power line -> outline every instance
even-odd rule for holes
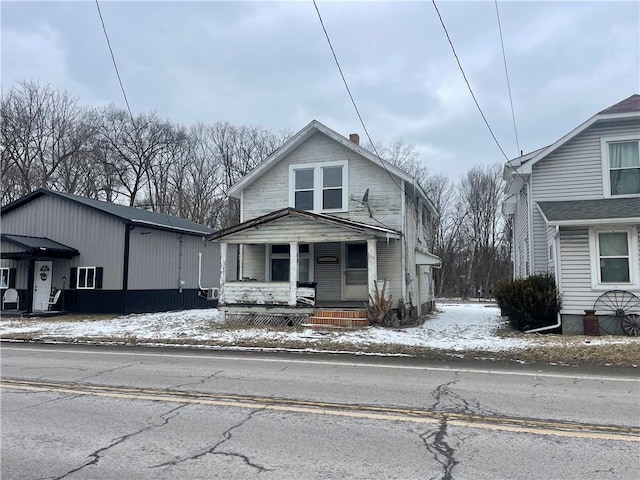
[[[96,5],[101,23],[104,34],[111,56],[112,60],[119,83],[124,99],[127,109],[132,121],[132,124],[135,125],[135,121],[133,116],[121,78],[116,61],[106,28],[102,15],[100,7],[98,0],[95,0]]]
[[[510,161],[497,139],[486,117],[483,112],[475,95],[467,78],[452,42],[436,3],[435,0],[432,0],[432,2],[451,48],[454,56],[457,62],[458,66],[476,106],[484,121],[494,141],[507,161]]]
[[[519,143],[518,134],[512,97],[512,93],[510,85],[510,81],[508,71],[503,36],[499,12],[498,8],[498,4],[497,0],[494,0],[496,12],[498,26],[502,51],[504,67],[508,90],[511,111],[513,124],[516,143],[517,149],[517,154],[521,156],[521,151]]]
[[[371,137],[367,129],[353,96],[347,81],[343,72],[332,44],[328,33],[323,21],[321,14],[317,5],[316,0],[312,0],[326,38],[336,64],[353,106],[365,133],[377,157],[382,161],[381,164],[396,186],[402,191],[402,187],[398,184],[393,176],[386,167],[385,162],[379,154]]]

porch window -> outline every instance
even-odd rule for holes
[[[347,162],[342,160],[337,162],[330,162],[290,166],[290,205],[297,209],[309,211],[323,212],[342,211],[347,210]]]
[[[277,244],[271,245],[270,262],[270,275],[271,281],[289,281],[290,255],[290,244]],[[310,255],[311,247],[309,244],[299,244],[298,249],[298,281],[303,282],[309,282],[312,278]]]
[[[592,268],[592,283],[594,288],[614,288],[618,286],[637,286],[638,280],[637,261],[637,246],[637,231],[634,227],[627,229],[614,229],[606,230],[593,228],[590,232],[590,244]]]
[[[640,141],[637,139],[627,141],[612,139],[603,139],[602,152],[603,150],[603,165],[605,185],[605,193],[609,196],[619,196],[640,195]]]

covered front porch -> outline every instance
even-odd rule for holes
[[[319,308],[353,310],[364,310],[370,295],[374,295],[376,286],[387,280],[387,292],[394,291],[394,301],[402,296],[402,261],[401,234],[391,229],[363,224],[336,217],[291,209],[284,209],[211,235],[208,239],[219,241],[221,245],[221,269],[219,307],[224,315],[243,310],[248,311],[310,315]],[[229,244],[239,245],[239,273],[237,278],[227,278],[227,265],[236,259],[229,258]]]

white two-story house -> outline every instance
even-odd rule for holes
[[[514,236],[513,249],[514,276],[518,278],[545,272],[553,273],[562,298],[562,307],[558,320],[564,333],[583,333],[583,318],[586,310],[596,310],[603,333],[640,333],[640,272],[638,235],[640,227],[640,95],[636,94],[598,113],[552,144],[508,162],[503,170],[507,185],[507,197],[503,205],[503,212],[513,217]]]
[[[312,121],[232,188],[229,195],[240,200],[240,224],[207,237],[221,243],[222,269],[221,274],[220,309],[223,314],[251,316],[288,315],[296,321],[322,307],[337,309],[362,309],[377,285],[381,290],[386,280],[386,299],[391,295],[395,308],[399,300],[419,315],[432,308],[434,299],[432,268],[439,266],[440,260],[429,252],[428,243],[432,220],[437,213],[424,191],[410,175],[382,160],[359,145],[358,134],[346,138],[317,121]],[[238,278],[230,278],[227,266],[236,259],[227,254],[229,244],[239,245]],[[331,313],[341,319],[346,315]]]

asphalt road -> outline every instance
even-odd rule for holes
[[[176,479],[204,478],[243,479],[383,479],[640,479],[640,380],[637,369],[544,367],[471,362],[436,363],[401,357],[377,357],[113,347],[100,347],[3,343],[0,352],[2,362],[0,475],[2,479]]]

